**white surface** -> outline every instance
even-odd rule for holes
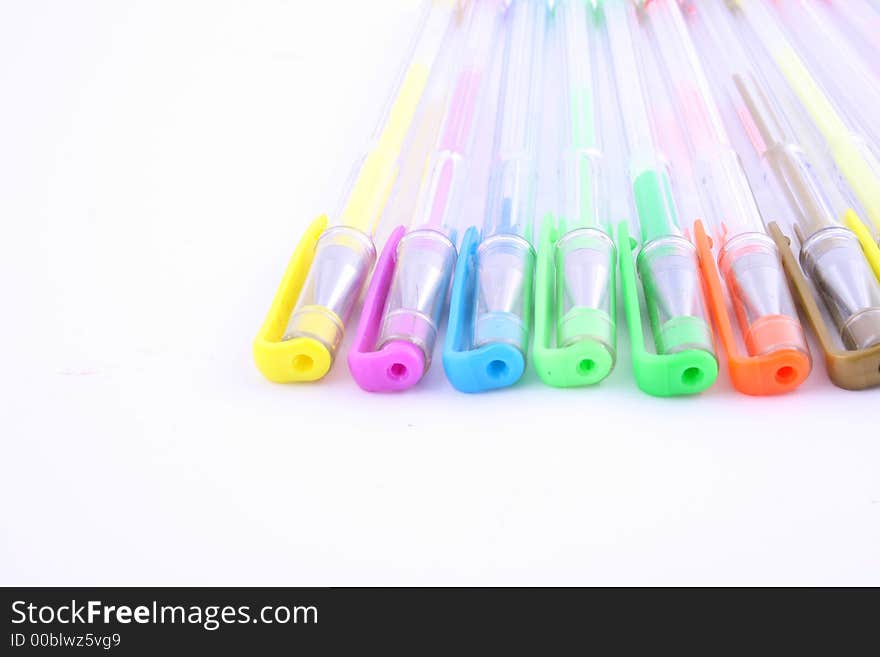
[[[454,394],[437,366],[418,390],[404,396],[370,396],[356,389],[342,363],[318,386],[276,386],[263,381],[251,363],[250,345],[297,237],[348,166],[357,147],[342,126],[358,125],[364,98],[376,99],[375,84],[387,85],[391,40],[402,28],[403,2],[7,1],[0,3],[0,266],[3,360],[0,388],[2,536],[0,540],[0,584],[198,584],[223,585],[447,584],[880,584],[880,450],[876,420],[880,391],[847,394],[830,386],[820,362],[802,391],[781,399],[748,399],[732,392],[726,378],[700,399],[654,400],[635,391],[624,338],[617,372],[597,390],[559,391],[541,387],[532,371],[517,389],[481,397]]]

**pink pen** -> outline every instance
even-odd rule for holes
[[[380,255],[369,287],[353,345],[348,355],[349,368],[358,385],[369,392],[390,392],[406,390],[419,382],[430,365],[439,324],[456,258],[456,226],[468,176],[468,157],[474,141],[478,114],[484,98],[491,56],[501,22],[501,2],[496,0],[474,0],[471,4],[462,46],[448,49],[457,52],[449,69],[454,72],[455,82],[448,94],[441,94],[443,111],[442,127],[432,153],[425,153],[423,158],[414,147],[408,159],[409,166],[417,166],[420,161],[427,161],[414,208],[397,208],[401,212],[410,211],[413,218],[408,232],[403,225],[395,229]],[[422,110],[424,123],[428,132],[438,104],[430,95]],[[436,90],[448,86],[442,68],[431,83]]]

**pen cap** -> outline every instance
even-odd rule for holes
[[[356,229],[344,226],[338,226],[326,230],[319,239],[315,248],[314,260],[284,334],[283,340],[310,339],[320,344],[332,361],[342,340],[345,325],[359,296],[376,256],[375,248],[370,238]],[[310,369],[313,358],[304,354],[296,365],[298,369]]]
[[[830,227],[812,234],[801,246],[800,260],[805,273],[812,280],[832,318],[847,349],[866,349],[880,344],[880,284],[865,260],[858,240],[852,232],[842,227]]]
[[[781,350],[795,350],[809,354],[805,339],[774,242],[764,233],[742,233],[727,241],[722,248],[719,257],[719,268],[728,288],[749,355],[758,356]]]
[[[420,229],[409,233],[402,238],[397,248],[395,271],[385,307],[377,345],[379,349],[394,341],[406,341],[414,344],[423,351],[426,369],[431,360],[440,320],[454,265],[456,252],[454,244],[443,233],[429,229]]]
[[[492,343],[506,343],[519,349],[524,357],[527,352],[531,315],[531,302],[535,254],[530,244],[517,235],[499,234],[482,241],[477,249],[476,257],[477,265],[476,271],[477,283],[475,307],[474,346],[478,347]]]
[[[557,243],[555,249],[557,328],[557,346],[566,347],[582,340],[593,340],[599,342],[609,353],[613,362],[616,353],[615,310],[615,292],[616,249],[612,240],[604,231],[593,228],[581,228],[567,232]]]
[[[656,349],[658,354],[673,354],[687,350],[696,349],[714,353],[712,336],[704,301],[695,246],[683,237],[671,235],[648,243],[639,252],[636,263],[643,287]]]

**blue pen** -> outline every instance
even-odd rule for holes
[[[518,382],[525,368],[532,313],[532,287],[535,263],[532,235],[537,181],[537,157],[540,120],[540,100],[539,87],[542,71],[547,8],[544,2],[513,0],[507,10],[501,84],[492,166],[482,235],[473,226],[465,234],[459,256],[451,295],[449,324],[443,357],[446,374],[453,386],[463,392],[479,392],[508,386]]]

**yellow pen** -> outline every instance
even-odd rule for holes
[[[839,98],[832,99],[802,59],[780,24],[778,16],[759,0],[729,0],[728,5],[739,26],[741,36],[751,45],[755,46],[767,56],[779,70],[806,110],[823,137],[829,152],[842,176],[848,183],[873,225],[875,232],[880,232],[880,160],[863,137],[857,118],[846,112]],[[832,47],[823,50],[823,56],[836,57]],[[865,229],[858,231],[865,235]]]
[[[264,377],[276,382],[314,381],[323,377],[330,369],[344,334],[345,326],[377,256],[373,235],[387,203],[399,171],[399,160],[433,67],[449,30],[454,29],[462,15],[462,3],[455,0],[428,0],[420,18],[417,34],[406,60],[408,64],[395,86],[391,101],[381,117],[369,152],[356,164],[352,185],[332,226],[324,214],[309,226],[290,261],[266,318],[253,344],[254,361]]]

